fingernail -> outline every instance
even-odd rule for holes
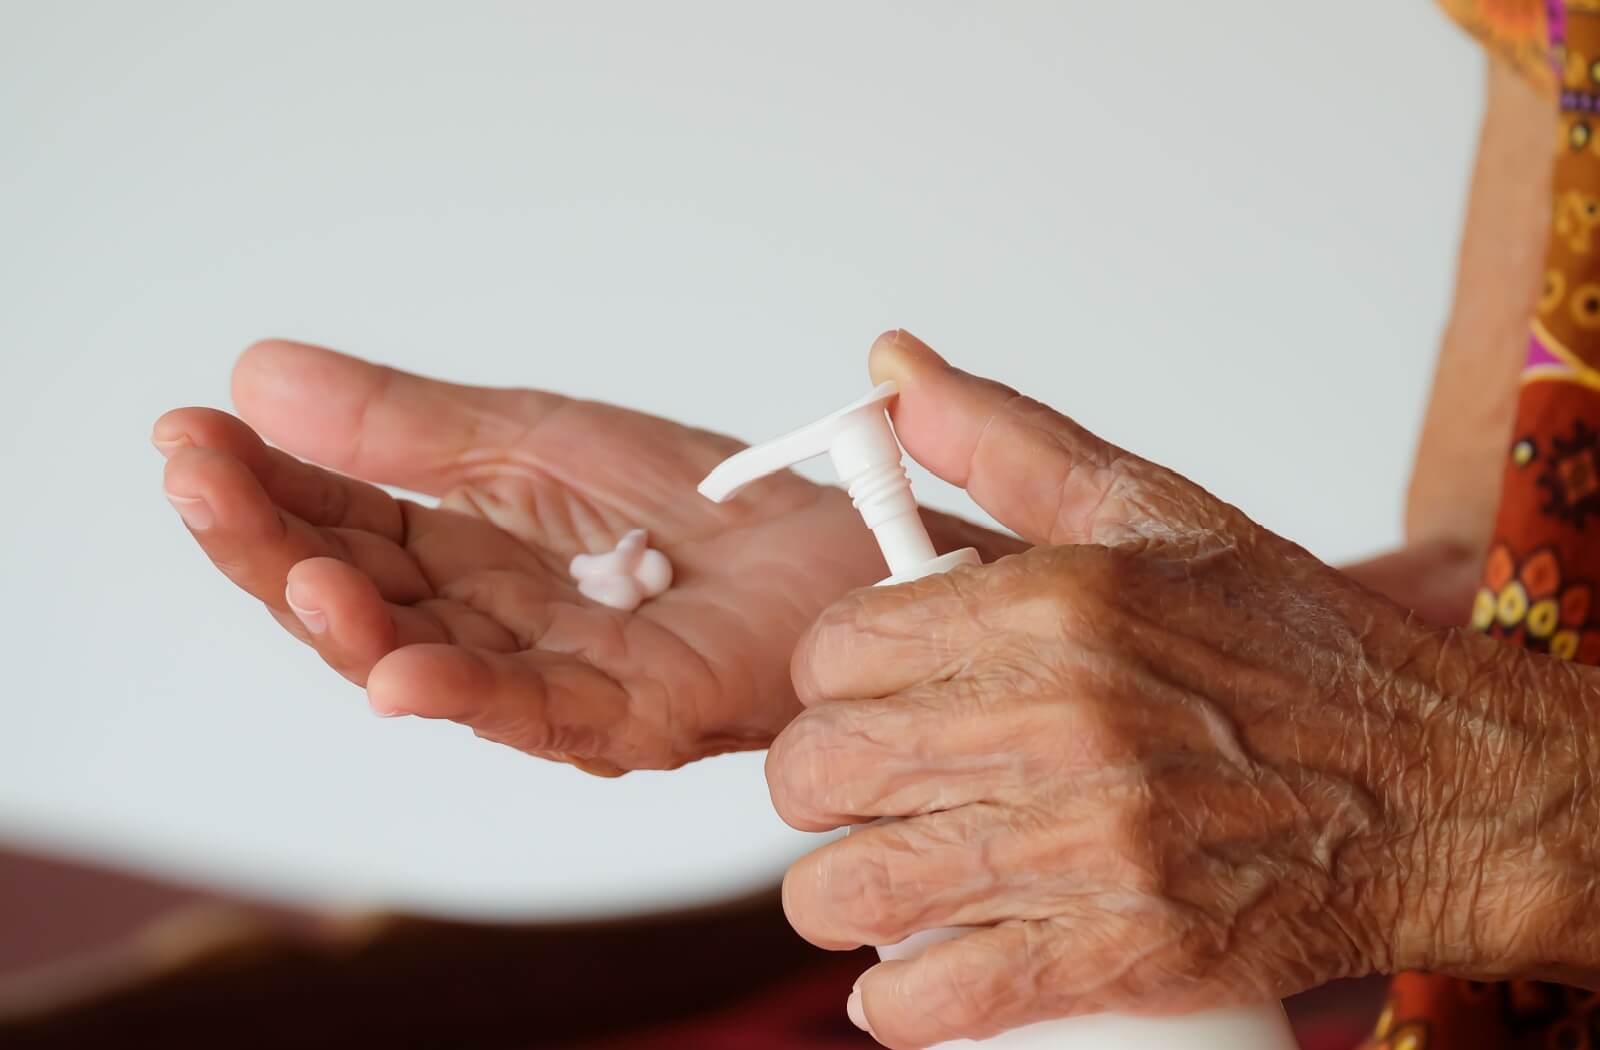
[[[151,443],[163,456],[168,458],[178,450],[192,446],[192,442],[187,435],[180,435],[176,437],[164,439],[152,436]]]
[[[904,385],[909,381],[913,362],[920,358],[923,364],[946,369],[950,368],[948,362],[913,334],[903,329],[897,329],[879,336],[869,356],[869,372],[874,383],[892,380]]]
[[[859,989],[854,987],[847,1001],[847,1014],[851,1022],[862,1031],[871,1033],[865,1014]]]
[[[193,531],[203,531],[211,528],[214,523],[214,513],[205,500],[197,497],[182,497],[168,493],[167,498],[187,526]]]
[[[401,709],[394,709],[384,708],[375,703],[369,694],[369,710],[378,717],[387,719],[410,715],[411,712]]]
[[[906,329],[897,329],[887,334],[889,343],[895,346],[914,350],[929,356],[942,365],[948,366],[946,359],[917,336]]]
[[[297,601],[295,595],[296,588],[294,583],[290,582],[286,589],[285,596],[287,603],[308,631],[314,635],[319,635],[327,631],[327,622],[325,614],[321,611],[311,607],[302,601]]]

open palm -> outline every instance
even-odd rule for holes
[[[883,575],[882,563],[843,492],[784,473],[730,504],[717,506],[696,495],[695,483],[741,445],[731,439],[616,407],[534,391],[464,387],[417,377],[312,346],[270,341],[247,350],[234,372],[234,398],[243,419],[209,409],[177,409],[158,420],[152,438],[167,457],[166,491],[215,565],[346,677],[366,686],[376,711],[462,721],[482,736],[600,773],[675,766],[713,753],[765,746],[798,710],[787,673],[794,641],[820,610],[847,590]],[[634,527],[644,527],[675,568],[674,587],[630,614],[581,598],[566,568],[574,554],[603,552]],[[928,516],[941,545],[977,544],[991,554],[1007,541],[956,519]],[[393,497],[379,483],[437,496],[436,508]]]

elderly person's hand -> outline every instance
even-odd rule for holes
[[[611,405],[536,390],[469,387],[412,375],[313,346],[274,341],[247,350],[234,372],[234,396],[243,418],[203,408],[177,409],[157,421],[152,439],[167,458],[163,487],[199,544],[219,570],[345,677],[366,687],[378,712],[457,720],[487,738],[599,773],[669,767],[728,750],[765,747],[799,709],[787,672],[795,640],[828,602],[883,573],[881,560],[844,492],[786,473],[763,481],[757,498],[716,506],[694,491],[705,472],[742,446],[732,439]],[[673,588],[630,613],[583,598],[567,569],[574,554],[607,551],[637,526],[677,569]],[[946,515],[930,515],[929,527],[946,547],[975,545],[993,556],[1018,544]],[[376,485],[396,485],[438,498],[436,506],[394,497]]]
[[[1278,997],[1342,976],[1412,967],[1479,976],[1538,975],[1593,981],[1597,819],[1588,756],[1596,738],[1583,704],[1592,673],[1460,631],[1430,629],[1179,476],[1104,443],[1042,405],[951,368],[907,336],[875,348],[874,378],[900,381],[897,428],[910,453],[1038,547],[991,564],[901,586],[857,591],[830,608],[800,643],[792,666],[797,693],[808,707],[775,742],[766,769],[776,807],[790,824],[812,831],[900,816],[827,845],[795,864],[785,882],[785,908],[800,934],[826,948],[892,944],[921,929],[979,927],[910,961],[882,962],[859,981],[850,1014],[890,1047],[916,1047],[1082,1012],[1172,1013]]]

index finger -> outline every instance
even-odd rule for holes
[[[289,452],[354,477],[436,495],[443,495],[470,474],[482,458],[516,445],[535,425],[568,401],[556,395],[537,391],[466,386],[426,378],[311,345],[273,340],[252,345],[240,358],[233,376],[233,395],[242,417],[265,437]]]
[[[827,701],[884,698],[923,683],[952,678],[969,663],[991,613],[984,598],[994,567],[963,567],[951,572],[895,586],[866,588],[854,591],[826,609],[801,638],[791,659],[791,677],[797,696],[807,706]]]

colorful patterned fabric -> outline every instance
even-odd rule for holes
[[[1600,0],[1440,0],[1443,7],[1498,54],[1555,97],[1561,112],[1543,293],[1536,307],[1493,541],[1472,613],[1473,626],[1511,643],[1564,659],[1600,664],[1600,384],[1600,141]],[[1478,983],[1420,974],[1397,976],[1369,1046],[1381,1050],[1600,1050],[1600,994],[1540,982]]]
[[[1561,26],[1566,6],[1559,0],[1439,0],[1440,7],[1484,44],[1489,50],[1542,88],[1553,92],[1559,73],[1560,59],[1557,53],[1561,40]]]

